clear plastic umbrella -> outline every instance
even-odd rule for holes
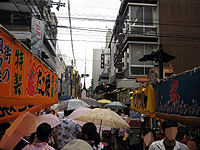
[[[72,99],[64,101],[58,105],[56,109],[61,110],[74,110],[80,107],[89,107],[87,108],[91,107],[85,102],[81,100],[77,99]]]
[[[122,110],[126,107],[128,107],[126,105],[120,102],[118,102],[114,101],[114,102],[109,103],[103,106],[111,109],[122,109]]]

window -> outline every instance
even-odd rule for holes
[[[131,16],[130,15],[131,25],[130,23],[131,29],[131,34],[147,35],[151,35],[156,36],[157,34],[157,20],[158,22],[157,11],[156,6],[141,6],[133,5],[135,6],[130,6]]]
[[[157,45],[143,44],[131,44],[129,45],[130,51],[130,56],[131,54],[130,61],[131,65],[129,66],[131,67],[130,70],[131,75],[146,75],[150,72],[149,71],[153,66],[153,61],[140,62],[139,59],[143,57],[144,55],[151,54],[155,49],[156,47],[157,49]]]

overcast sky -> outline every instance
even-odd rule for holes
[[[72,33],[74,52],[75,57],[76,61],[76,70],[78,70],[80,75],[85,73],[85,50],[86,52],[86,73],[90,75],[90,76],[86,78],[86,89],[91,85],[92,71],[92,65],[93,49],[97,49],[104,48],[106,44],[105,42],[106,38],[106,32],[109,28],[113,29],[114,23],[116,19],[119,9],[121,2],[120,0],[70,0],[71,23],[72,25]],[[71,43],[70,39],[71,39],[70,35],[68,13],[68,0],[61,0],[62,3],[65,3],[65,7],[60,7],[60,9],[58,12],[54,7],[51,11],[55,12],[57,17],[59,26],[65,26],[68,28],[58,28],[58,46],[62,54],[67,54],[69,61],[67,65],[71,64],[71,60],[73,57]],[[82,81],[82,85],[84,81],[82,78],[81,83]],[[59,0],[54,0],[55,3]]]

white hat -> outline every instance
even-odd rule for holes
[[[77,139],[75,139],[66,144],[62,150],[93,150],[93,149],[88,143],[83,140]]]

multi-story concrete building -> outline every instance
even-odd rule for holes
[[[159,49],[159,45],[162,44],[165,52],[177,57],[175,60],[170,61],[174,68],[175,73],[179,73],[191,69],[200,65],[200,61],[198,61],[198,55],[200,55],[199,47],[200,43],[198,40],[200,38],[199,17],[199,10],[197,6],[199,6],[200,2],[193,0],[190,1],[186,0],[175,1],[171,0],[123,0],[121,4],[120,8],[113,32],[112,38],[110,42],[111,59],[111,63],[110,84],[116,84],[116,89],[121,89],[117,94],[117,100],[123,101],[123,100],[127,101],[129,98],[129,89],[137,88],[141,82],[137,82],[137,78],[146,77],[150,69],[155,66],[153,61],[141,62],[138,59],[142,58],[145,54],[149,54]],[[169,66],[169,64],[164,64],[164,66]]]
[[[93,49],[93,59],[92,76],[92,83],[93,91],[97,86],[101,86],[103,84],[107,84],[109,83],[109,79],[110,63],[110,54],[109,47],[108,49],[110,39],[112,35],[111,29],[108,29],[108,31],[106,37],[106,44],[105,48],[97,49]]]

